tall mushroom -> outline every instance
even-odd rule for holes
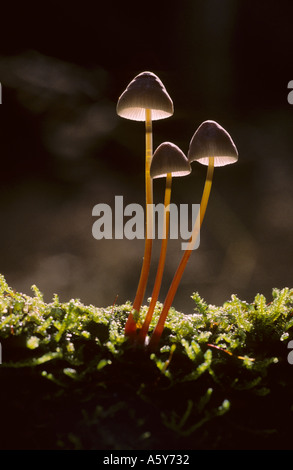
[[[179,285],[181,279],[189,258],[193,250],[194,244],[197,238],[198,226],[201,227],[205,214],[210,194],[214,169],[214,167],[235,163],[238,159],[238,151],[231,137],[224,128],[214,121],[208,120],[201,124],[194,134],[191,140],[188,153],[188,158],[189,162],[197,161],[202,164],[208,166],[207,174],[202,197],[200,207],[200,224],[195,222],[191,237],[188,245],[183,255],[173,279],[166,297],[160,317],[151,337],[149,345],[150,349],[155,349],[159,342],[164,326],[165,321]]]
[[[190,164],[184,153],[174,144],[170,142],[164,142],[155,150],[151,164],[150,171],[151,178],[166,178],[165,194],[164,199],[164,209],[163,230],[160,255],[157,270],[156,276],[149,307],[145,320],[139,334],[138,342],[142,344],[146,341],[145,340],[153,314],[156,303],[158,298],[161,285],[165,262],[167,249],[169,229],[170,208],[172,177],[178,177],[190,174],[191,170]]]
[[[138,121],[145,121],[145,129],[146,133],[145,142],[145,186],[146,208],[146,226],[145,245],[143,262],[139,281],[134,302],[125,327],[125,335],[132,336],[135,334],[137,328],[135,319],[135,315],[139,312],[144,296],[149,273],[152,249],[153,221],[152,207],[153,203],[153,197],[152,180],[150,176],[150,166],[152,158],[152,121],[166,118],[172,115],[174,111],[173,103],[164,86],[160,79],[154,73],[146,71],[141,73],[134,78],[129,84],[118,100],[116,111],[118,115],[127,119]]]

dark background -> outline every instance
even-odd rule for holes
[[[122,195],[125,203],[144,203],[144,124],[119,118],[116,114],[117,99],[132,78],[146,69],[158,74],[174,101],[174,117],[154,123],[154,148],[165,140],[172,141],[187,152],[190,139],[201,122],[207,119],[216,120],[230,132],[239,152],[239,163],[215,170],[212,193],[202,231],[200,248],[192,254],[174,303],[177,308],[191,314],[194,305],[189,296],[196,290],[210,303],[220,304],[235,294],[250,302],[258,291],[270,298],[272,287],[292,287],[292,267],[293,191],[292,187],[293,109],[287,102],[287,83],[293,79],[292,60],[293,54],[292,1],[254,0],[183,0],[178,2],[152,1],[145,2],[23,2],[1,5],[0,58],[0,80],[2,84],[2,103],[0,110],[1,198],[0,271],[14,289],[30,294],[31,284],[36,284],[49,302],[56,292],[62,301],[78,297],[85,303],[106,306],[116,301],[134,300],[145,245],[142,240],[95,240],[92,235],[92,209],[98,202],[113,204],[115,195]],[[191,176],[173,181],[172,203],[199,203],[207,168],[194,164]],[[172,241],[169,246],[168,260],[160,298],[162,301],[182,254],[179,241]],[[162,202],[164,182],[154,181],[155,202]],[[153,281],[160,245],[155,244],[151,276]],[[150,282],[146,296],[150,296],[152,287]]]

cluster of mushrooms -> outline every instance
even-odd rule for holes
[[[174,112],[173,103],[162,82],[154,73],[147,71],[136,76],[129,84],[118,100],[117,107],[117,114],[124,118],[136,121],[145,121],[145,189],[146,209],[145,246],[142,267],[135,298],[125,326],[125,335],[136,344],[145,345],[151,350],[155,350],[158,346],[163,330],[165,321],[171,306],[188,260],[192,252],[205,215],[211,189],[214,167],[232,164],[238,160],[238,151],[231,137],[226,130],[216,122],[209,120],[202,123],[195,132],[190,142],[187,157],[179,147],[170,142],[165,142],[159,145],[153,154],[152,131],[152,121],[166,118],[172,116]],[[172,177],[177,177],[187,175],[191,172],[191,164],[194,160],[208,167],[198,216],[200,220],[195,222],[190,239],[182,257],[167,294],[156,326],[149,339],[147,335],[160,290],[163,274],[166,256],[168,237]],[[152,234],[153,214],[151,209],[153,205],[153,179],[161,177],[166,178],[164,205],[164,225],[160,255],[158,263],[157,272],[148,311],[142,326],[139,315],[143,300],[148,280],[151,262],[152,244],[153,239]]]

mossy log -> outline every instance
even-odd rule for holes
[[[293,288],[273,289],[270,301],[258,294],[250,304],[234,296],[220,307],[209,305],[197,294],[193,294],[194,312],[188,316],[171,308],[157,353],[149,353],[146,348],[132,346],[124,336],[124,328],[131,307],[130,303],[102,308],[87,306],[77,299],[62,304],[56,294],[51,303],[45,303],[39,290],[34,285],[32,297],[12,290],[1,276],[0,283],[0,331],[1,353],[0,377],[1,421],[0,449],[82,449],[86,450],[211,449],[290,449],[293,402],[293,367],[288,359],[289,341],[293,339]],[[149,332],[154,329],[163,305],[157,303]],[[141,310],[141,322],[146,314],[148,305]]]

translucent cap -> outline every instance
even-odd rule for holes
[[[202,123],[195,132],[191,140],[188,153],[188,158],[189,162],[197,161],[204,165],[209,165],[209,157],[214,157],[214,166],[223,166],[234,163],[238,160],[238,151],[231,137],[226,130],[214,121],[209,120]]]
[[[156,75],[151,72],[142,72],[133,79],[119,98],[118,101],[116,110],[118,115],[125,118],[138,121],[145,121],[145,110],[150,108],[152,121],[166,118],[170,116],[174,113],[173,103],[164,86],[160,79]]]
[[[152,178],[166,177],[169,172],[173,176],[178,177],[188,175],[191,171],[191,167],[185,154],[174,144],[170,142],[164,142],[158,146],[153,155],[150,170],[150,174]]]

